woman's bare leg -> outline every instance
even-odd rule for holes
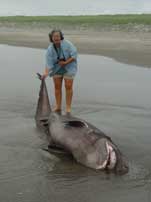
[[[61,77],[53,77],[54,85],[55,89],[55,93],[56,105],[54,111],[56,111],[61,110],[62,100],[62,82],[63,78]]]
[[[65,78],[64,80],[65,82],[66,96],[66,112],[69,113],[71,112],[71,107],[73,92],[73,79],[69,79]]]

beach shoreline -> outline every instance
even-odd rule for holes
[[[77,48],[80,54],[92,54],[104,56],[112,58],[120,62],[144,67],[151,67],[151,59],[150,55],[151,49],[151,37],[150,32],[146,32],[142,31],[141,32],[131,31],[126,31],[116,30],[118,31],[110,30],[93,30],[88,29],[82,30],[74,29],[62,29],[64,33],[65,38],[73,42]],[[53,29],[46,27],[30,27],[24,26],[18,27],[15,25],[9,27],[1,24],[0,29],[0,44],[4,44],[16,46],[20,46],[34,48],[45,49],[49,46],[48,33]]]

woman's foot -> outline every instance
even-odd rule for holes
[[[71,112],[71,108],[69,107],[66,108],[66,113],[70,114]]]
[[[61,108],[57,107],[56,106],[53,110],[53,112],[61,112]]]

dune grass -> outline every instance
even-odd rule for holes
[[[73,25],[77,25],[84,24],[93,26],[100,25],[117,25],[136,24],[151,25],[151,14],[140,14],[136,15],[106,15],[86,16],[14,16],[0,17],[0,23],[15,23],[19,24],[26,23],[46,23],[60,24]]]

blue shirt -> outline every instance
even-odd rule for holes
[[[75,76],[75,75],[77,71],[77,51],[75,46],[70,42],[66,40],[62,40],[60,46],[60,51],[58,48],[58,52],[59,54],[58,56],[57,52],[52,42],[47,49],[46,56],[46,66],[49,70],[49,75],[52,76],[59,73],[63,73],[67,72],[69,74],[67,75]],[[66,60],[71,57],[75,59],[75,60],[68,64],[63,67],[61,67],[58,63],[59,59],[64,59],[63,58]],[[59,58],[57,57],[59,56]]]

